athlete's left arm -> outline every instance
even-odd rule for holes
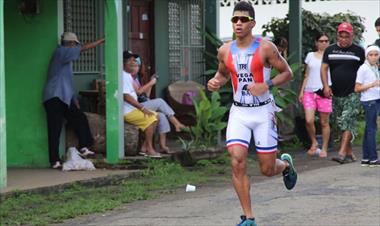
[[[250,84],[248,88],[253,96],[258,96],[269,90],[270,86],[275,86],[280,85],[292,79],[292,73],[289,66],[286,61],[279,53],[276,47],[273,43],[268,41],[262,40],[260,46],[260,53],[262,61],[265,67],[269,67],[271,66],[279,71],[279,73],[276,77],[269,81],[265,81],[262,83],[254,83]]]
[[[275,76],[272,80],[273,85],[275,86],[283,84],[292,79],[293,74],[288,64],[284,58],[280,55],[276,47],[272,42],[266,41],[263,45],[262,54],[265,58],[265,63],[268,64],[278,71],[279,71],[279,74]]]

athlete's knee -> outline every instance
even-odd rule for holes
[[[234,173],[239,174],[244,171],[246,167],[246,163],[245,159],[241,158],[231,158],[231,163],[232,169]]]
[[[262,165],[261,168],[261,173],[266,176],[270,177],[275,175],[275,167],[270,165]]]

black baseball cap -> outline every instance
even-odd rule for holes
[[[136,58],[140,56],[136,54],[134,54],[129,50],[127,50],[123,52],[123,59],[126,60],[132,57]]]

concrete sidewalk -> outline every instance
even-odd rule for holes
[[[48,189],[48,188],[52,190],[56,187],[64,186],[76,182],[90,183],[91,181],[96,183],[96,180],[101,181],[101,180],[110,179],[110,177],[121,178],[126,178],[139,171],[137,170],[121,170],[97,169],[93,171],[68,171],[66,172],[58,170],[54,170],[49,168],[34,169],[30,168],[8,168],[8,186],[0,190],[0,194],[7,194],[13,191],[20,191],[40,189]]]

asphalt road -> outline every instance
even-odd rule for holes
[[[311,170],[304,170],[299,173],[299,182],[293,191],[287,191],[283,185],[282,177],[278,176],[264,180],[253,177],[251,191],[253,207],[258,226],[280,226],[284,225],[295,226],[346,226],[350,225],[371,226],[380,226],[380,167],[373,168],[361,167],[359,162],[341,165],[332,163],[328,166]],[[119,209],[102,214],[89,215],[66,221],[63,225],[104,225],[149,226],[213,226],[219,225],[232,226],[237,224],[241,211],[239,203],[231,184],[214,185],[198,186],[195,192],[187,193],[182,189],[171,195],[167,195],[157,200],[144,201],[128,204]]]

